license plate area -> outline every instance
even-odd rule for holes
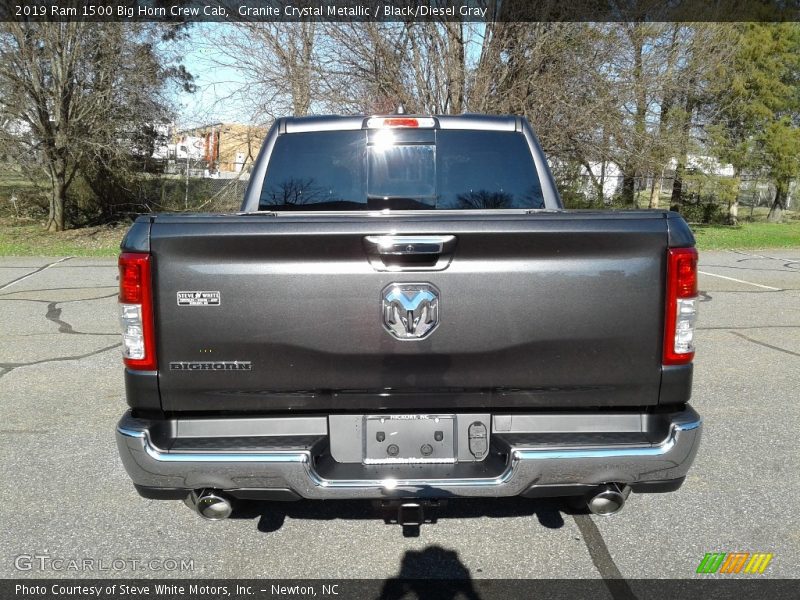
[[[363,457],[364,464],[421,463],[455,463],[456,415],[365,415],[364,432]]]

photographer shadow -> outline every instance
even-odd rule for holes
[[[379,596],[379,600],[398,600],[402,598],[414,597],[419,600],[449,600],[457,597],[469,600],[479,600],[480,596],[474,586],[470,570],[461,562],[457,552],[435,545],[427,547],[420,551],[410,550],[406,551],[401,561],[400,569],[396,576],[385,580]]]

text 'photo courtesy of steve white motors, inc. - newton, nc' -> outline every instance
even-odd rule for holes
[[[215,599],[227,597],[240,598],[248,596],[281,598],[290,597],[308,598],[317,597],[348,597],[347,591],[353,592],[353,588],[338,583],[318,581],[297,583],[284,581],[249,581],[245,580],[238,583],[200,582],[196,583],[148,582],[144,581],[130,582],[106,582],[96,581],[80,583],[62,582],[56,583],[34,584],[14,583],[14,596],[29,598],[44,597],[69,598],[73,600],[87,598],[178,598],[188,596],[192,598]]]

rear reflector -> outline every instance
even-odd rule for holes
[[[432,128],[436,125],[433,118],[427,117],[373,117],[367,120],[367,128],[399,127],[412,128]]]
[[[677,248],[668,250],[667,263],[666,306],[663,357],[661,362],[666,365],[685,364],[691,362],[694,356],[694,332],[697,313],[697,270],[698,254],[695,248]]]
[[[120,319],[123,335],[123,359],[128,368],[136,370],[155,370],[156,366],[151,275],[151,258],[149,254],[141,253],[122,253],[119,258],[120,291],[119,295],[120,309]]]

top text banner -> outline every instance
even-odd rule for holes
[[[0,21],[55,22],[61,21],[176,22],[289,22],[306,21],[355,22],[374,21],[397,22],[454,21],[473,22],[671,22],[800,21],[800,0],[215,0],[2,0],[0,7]]]

